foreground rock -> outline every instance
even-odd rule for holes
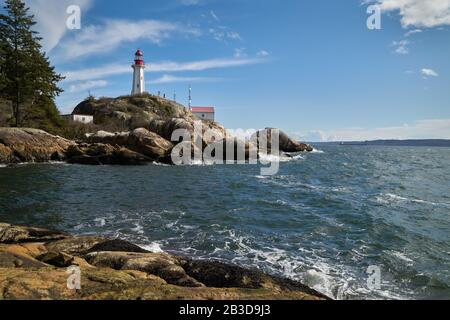
[[[66,234],[42,229],[13,226],[6,224],[0,224],[0,295],[0,299],[65,299],[106,300],[117,299],[134,300],[138,299],[153,300],[194,299],[204,300],[243,299],[295,299],[320,300],[328,298],[295,281],[270,276],[259,272],[217,262],[199,261],[173,256],[166,253],[152,253],[125,241],[108,239],[101,237],[73,237]],[[78,266],[81,271],[81,290],[71,290],[67,288],[67,266]]]
[[[0,163],[7,164],[15,163],[32,162],[65,161],[65,154],[68,148],[76,143],[57,136],[51,135],[41,130],[22,128],[0,128]]]

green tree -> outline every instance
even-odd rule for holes
[[[40,42],[42,40],[33,29],[35,23],[33,15],[29,14],[29,8],[27,8],[22,0],[5,0],[5,8],[6,14],[0,14],[0,51],[2,56],[0,60],[2,71],[2,78],[0,84],[2,87],[0,98],[11,102],[15,126],[20,126],[24,117],[23,112],[37,108],[48,108],[50,100],[54,108],[54,98],[63,91],[57,85],[64,78],[56,73],[42,49]],[[44,101],[44,105],[40,104]]]

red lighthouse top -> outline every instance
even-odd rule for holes
[[[145,63],[143,59],[143,53],[139,48],[135,54],[135,65],[145,65]]]

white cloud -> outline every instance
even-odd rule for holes
[[[30,11],[34,14],[37,22],[36,29],[43,38],[42,43],[44,51],[49,52],[55,48],[66,33],[71,32],[66,26],[66,21],[69,16],[66,12],[67,8],[71,5],[78,5],[81,9],[81,15],[85,14],[92,4],[93,0],[26,0],[26,4],[30,7]]]
[[[173,83],[182,82],[186,83],[193,82],[212,82],[220,80],[221,79],[216,78],[204,77],[182,77],[170,75],[164,75],[159,78],[148,82],[150,84],[162,84]]]
[[[154,20],[129,21],[127,20],[107,20],[104,25],[93,25],[85,27],[71,39],[67,39],[61,46],[63,52],[63,56],[67,59],[101,53],[107,53],[112,51],[122,44],[132,42],[146,40],[155,44],[159,44],[165,39],[169,38],[173,33],[181,33],[195,35],[200,35],[198,30],[172,23]]]
[[[147,72],[172,72],[195,71],[202,71],[212,69],[217,69],[242,66],[256,64],[265,62],[267,60],[260,58],[247,58],[243,59],[229,58],[225,58],[221,59],[214,59],[197,61],[181,63],[177,62],[169,62],[149,63],[147,66]],[[66,72],[63,74],[66,78],[65,82],[82,81],[97,79],[120,74],[131,73],[132,71],[131,67],[126,64],[113,64],[100,67]]]
[[[179,0],[180,3],[187,6],[192,6],[200,4],[203,1],[199,0]]]
[[[63,75],[66,77],[65,82],[83,81],[107,77],[115,75],[127,73],[131,73],[131,69],[128,65],[120,64],[113,64],[107,65],[101,67],[91,68],[65,72]]]
[[[208,32],[212,35],[215,40],[225,42],[228,40],[235,40],[241,41],[243,40],[241,36],[238,32],[228,30],[228,28],[226,27],[220,26],[222,27],[214,28],[210,28]]]
[[[262,57],[267,57],[271,54],[269,52],[265,50],[262,50],[258,52],[257,55],[257,56]]]
[[[218,22],[220,22],[220,19],[212,9],[210,12],[210,14],[212,17],[212,18]]]
[[[396,47],[395,49],[395,53],[402,55],[404,55],[409,54],[409,50],[408,45],[411,43],[407,40],[402,40],[398,41],[394,41],[392,44],[392,46]]]
[[[437,72],[432,69],[424,68],[421,71],[422,75],[426,77],[437,77],[440,75]]]
[[[242,58],[247,57],[247,53],[246,55],[245,50],[247,49],[243,48],[237,48],[233,51],[235,51],[234,56],[236,58]]]
[[[338,141],[364,141],[382,139],[397,139],[401,140],[410,139],[450,139],[450,119],[435,119],[431,120],[422,120],[400,126],[373,128],[351,128],[335,130],[317,130],[304,133],[295,133],[293,134],[301,140],[315,142]]]
[[[85,91],[96,88],[104,87],[108,85],[108,82],[105,80],[88,80],[90,81],[81,82],[74,84],[72,84],[69,88],[69,92],[73,93]]]
[[[240,34],[237,32],[231,31],[227,33],[227,35],[230,39],[237,40],[242,40],[242,38]]]
[[[420,29],[414,29],[412,30],[411,30],[405,33],[405,37],[408,37],[415,34],[421,33],[424,31]]]
[[[401,18],[401,23],[403,27],[421,27],[428,28],[446,25],[450,25],[450,0],[375,0],[381,7],[383,11],[388,12],[392,11],[400,13]]]

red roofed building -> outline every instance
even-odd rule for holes
[[[213,107],[192,107],[191,109],[192,113],[201,119],[215,121],[215,108]]]

